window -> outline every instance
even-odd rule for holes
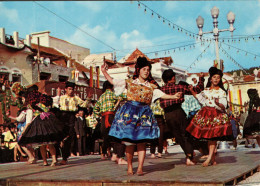
[[[12,77],[12,81],[15,82],[21,82],[21,75],[14,75],[13,73]]]
[[[64,82],[68,81],[68,77],[66,76],[59,75],[59,82]]]
[[[40,75],[40,80],[50,80],[51,76],[51,75],[52,74],[48,73],[41,72]]]

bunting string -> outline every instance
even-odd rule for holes
[[[202,56],[210,46],[211,44],[210,42],[209,44],[198,56],[191,64],[186,70],[188,71],[190,68],[191,70],[193,65],[195,67],[196,66],[196,62],[199,62],[199,58],[203,57]]]
[[[220,45],[221,51],[225,54],[227,58],[229,58],[231,62],[232,62],[240,68],[245,74],[250,75],[248,72],[246,72],[245,68],[240,65],[226,50]]]

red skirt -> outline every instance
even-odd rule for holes
[[[202,109],[198,111],[196,115],[193,118],[191,122],[186,129],[192,136],[198,139],[217,140],[232,140],[232,128],[228,115],[218,110],[213,107],[203,107]]]

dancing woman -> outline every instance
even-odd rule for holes
[[[48,164],[46,156],[47,151],[46,150],[46,145],[48,145],[52,158],[52,162],[51,166],[55,166],[57,162],[56,161],[56,150],[54,144],[61,141],[63,137],[63,128],[60,122],[56,117],[50,110],[53,102],[51,97],[41,93],[36,90],[31,90],[33,91],[28,91],[27,97],[29,101],[29,106],[33,111],[33,118],[30,123],[26,126],[18,143],[23,146],[31,145],[34,148],[39,146],[40,148],[41,155],[43,159],[43,166],[47,166]]]
[[[168,95],[164,93],[158,89],[158,84],[154,80],[151,75],[151,65],[145,57],[139,57],[135,66],[135,72],[133,78],[128,80],[122,79],[113,79],[107,72],[107,64],[102,65],[101,69],[104,75],[109,82],[114,85],[114,89],[117,96],[127,89],[127,102],[121,107],[117,111],[110,130],[109,135],[123,142],[126,146],[126,153],[128,165],[127,175],[133,175],[133,170],[132,163],[135,147],[137,145],[138,158],[138,162],[137,175],[143,175],[143,165],[145,157],[146,151],[146,142],[155,140],[159,138],[160,131],[155,118],[150,107],[151,102],[159,98],[164,99],[178,99],[181,93],[177,93],[174,95]]]
[[[23,132],[24,132],[24,130],[31,122],[33,118],[33,110],[30,106],[28,100],[27,94],[26,91],[20,91],[19,93],[19,97],[21,98],[24,108],[20,113],[18,117],[9,116],[9,118],[15,120],[19,123],[17,129],[18,127],[17,137],[18,145]],[[34,156],[30,147],[22,146],[21,144],[21,146],[24,151],[28,156],[28,164],[32,164],[36,163],[35,157]]]
[[[246,119],[243,130],[243,135],[245,138],[252,139],[256,139],[259,147],[260,147],[260,99],[258,94],[257,89],[248,89],[247,93],[249,97],[249,103],[248,116]]]
[[[190,90],[193,94],[203,106],[192,119],[191,122],[186,129],[192,136],[198,139],[203,140],[207,140],[209,148],[209,156],[203,164],[203,166],[208,166],[211,162],[211,164],[216,165],[215,155],[214,151],[216,146],[216,142],[220,140],[233,140],[232,133],[232,127],[228,116],[226,112],[227,102],[227,96],[226,91],[223,86],[222,79],[221,79],[223,75],[222,71],[212,66],[209,70],[210,77],[209,78],[206,87],[200,94],[196,94],[190,86]]]

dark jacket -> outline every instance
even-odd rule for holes
[[[84,136],[86,135],[86,121],[84,117],[83,120],[79,117],[78,117],[75,122],[75,131],[77,135]]]

